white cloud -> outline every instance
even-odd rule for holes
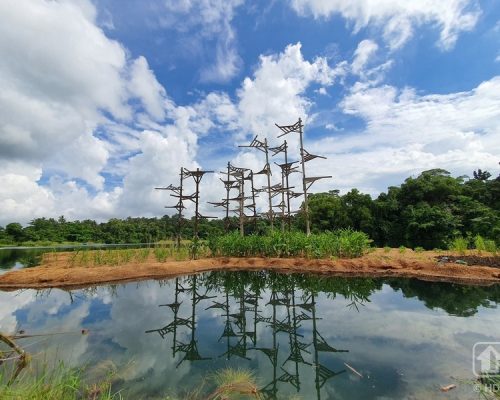
[[[313,148],[328,154],[330,161],[317,166],[325,172],[333,173],[336,187],[346,190],[355,187],[375,194],[385,189],[388,184],[398,184],[409,175],[433,168],[444,168],[456,175],[470,174],[476,168],[496,170],[500,148],[498,122],[500,118],[500,77],[496,77],[469,91],[442,95],[418,95],[412,88],[400,90],[391,86],[366,87],[366,85],[354,85],[341,104],[344,113],[360,118],[367,126],[359,132],[332,136],[312,144]],[[349,171],[348,175],[341,171]]]
[[[133,96],[139,98],[150,115],[154,117],[157,120],[162,120],[165,114],[164,109],[164,97],[166,96],[166,92],[162,85],[156,80],[154,73],[150,70],[146,59],[141,56],[132,62],[130,74],[131,75],[129,88]]]
[[[329,18],[334,15],[338,14],[354,24],[354,31],[357,32],[361,29],[371,25],[381,28],[384,37],[392,49],[400,48],[413,34],[413,28],[427,24],[438,27],[440,31],[439,46],[447,50],[453,47],[460,33],[472,30],[477,22],[481,11],[476,0],[443,0],[439,1],[429,0],[402,1],[396,0],[367,0],[353,1],[331,0],[327,1],[321,0],[291,0],[292,8],[301,16],[311,15],[315,18]]]
[[[378,45],[374,41],[370,40],[362,40],[358,45],[356,50],[354,54],[354,58],[352,64],[352,72],[356,74],[360,74],[366,65],[366,64],[370,62],[370,58],[375,54],[378,49]]]
[[[254,74],[253,78],[245,78],[241,87],[238,92],[239,101],[238,106],[243,127],[254,134],[268,135],[267,131],[270,127],[274,127],[274,123],[294,123],[300,115],[306,121],[312,103],[304,94],[311,84],[317,83],[326,86],[331,85],[336,77],[344,73],[344,69],[331,69],[325,58],[318,57],[312,62],[305,60],[301,51],[301,43],[288,45],[282,54],[260,56],[260,64]]]
[[[130,119],[131,111],[126,102],[126,84],[121,75],[126,63],[125,51],[120,44],[105,37],[92,20],[95,16],[92,5],[86,2],[35,2],[27,0],[1,2],[0,7],[0,53],[8,56],[0,59],[0,149],[0,157],[5,160],[22,160],[37,168],[42,161],[47,168],[68,173],[72,177],[80,178],[101,189],[104,179],[98,174],[107,161],[107,153],[103,141],[93,136],[93,131],[102,119],[101,109],[119,119]]]

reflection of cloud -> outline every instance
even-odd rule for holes
[[[272,380],[273,372],[269,358],[262,352],[250,349],[253,345],[248,338],[247,361],[236,356],[229,360],[221,356],[226,349],[226,340],[218,341],[224,328],[223,310],[206,308],[214,301],[225,302],[224,293],[209,293],[217,298],[199,301],[196,307],[197,337],[201,355],[212,359],[200,362],[184,362],[177,368],[183,354],[172,355],[172,333],[163,339],[155,332],[146,335],[145,330],[161,328],[172,321],[172,309],[158,305],[173,302],[175,284],[170,281],[161,285],[156,282],[132,283],[118,287],[115,292],[103,287],[85,296],[83,291],[73,292],[74,303],[66,293],[57,289],[36,298],[35,292],[0,293],[0,329],[14,331],[19,324],[28,332],[79,331],[83,320],[90,331],[89,336],[73,335],[56,336],[32,351],[44,350],[74,364],[116,365],[128,397],[160,395],[169,389],[193,388],[209,372],[228,366],[253,369],[263,386]],[[407,398],[411,393],[418,398],[431,398],[436,391],[436,386],[448,381],[450,374],[464,379],[470,377],[470,353],[473,343],[489,332],[500,332],[500,322],[497,309],[480,309],[474,317],[462,318],[449,316],[444,311],[428,310],[419,299],[405,299],[402,294],[386,285],[370,296],[370,301],[359,307],[359,313],[348,306],[351,301],[339,296],[332,299],[321,293],[316,298],[317,330],[332,347],[350,351],[346,353],[319,352],[319,360],[322,365],[336,372],[343,370],[345,361],[361,372],[366,378],[359,379],[348,371],[328,381],[322,389],[323,398],[330,396],[341,399],[351,398],[354,389],[360,398]],[[295,370],[294,363],[284,363],[289,354],[289,334],[280,331],[275,337],[279,346],[278,377],[283,373],[281,366],[292,374]],[[315,394],[315,369],[308,365],[299,365],[301,388],[300,394],[306,399]],[[299,340],[309,345],[303,355],[307,362],[314,362],[312,320],[299,322]],[[271,348],[273,344],[272,329],[267,321],[257,325],[257,347]],[[269,302],[271,292],[266,290],[260,294],[259,311],[262,317],[272,318],[273,310]],[[179,294],[182,303],[178,315],[189,319],[192,308],[190,292]],[[276,305],[276,319],[284,322],[292,309]],[[189,328],[179,327],[177,340],[189,341]],[[295,391],[290,384],[279,383],[280,394],[291,394]],[[237,313],[241,305],[230,295],[230,313]],[[253,330],[253,313],[247,312],[248,330]],[[456,398],[468,398],[469,394],[456,389]],[[302,291],[296,290],[296,304],[302,302]]]
[[[14,314],[15,311],[22,308],[27,304],[32,301],[33,297],[33,291],[25,291],[14,295],[11,293],[4,292],[0,292],[0,332],[8,334],[11,334],[15,332],[17,328],[17,320]]]

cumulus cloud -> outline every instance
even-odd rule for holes
[[[126,53],[120,44],[105,37],[102,31],[96,27],[93,20],[95,16],[92,5],[86,2],[37,2],[23,0],[19,2],[5,1],[0,6],[0,54],[8,55],[0,60],[0,149],[0,157],[5,161],[22,160],[37,169],[42,161],[49,168],[68,173],[73,177],[82,179],[99,189],[103,187],[103,178],[98,174],[107,161],[107,153],[103,141],[93,135],[93,131],[102,118],[101,109],[118,119],[130,119],[131,111],[126,102],[126,88],[121,73],[126,64]]]
[[[129,88],[133,96],[139,98],[149,114],[157,120],[162,120],[165,114],[164,107],[164,97],[166,96],[166,92],[164,88],[156,79],[155,75],[149,68],[147,60],[142,56],[134,60],[130,68],[130,79]]]
[[[319,166],[334,172],[336,186],[344,190],[354,187],[376,194],[392,183],[397,184],[408,175],[432,168],[444,168],[457,175],[469,174],[476,168],[496,169],[500,150],[498,121],[500,117],[500,77],[494,77],[469,91],[442,95],[419,95],[412,88],[400,89],[387,85],[368,87],[364,85],[354,85],[341,104],[343,112],[364,121],[365,128],[350,135],[336,135],[313,143],[314,148],[326,152],[329,156],[328,164]],[[346,175],[340,171],[350,171]]]
[[[249,131],[255,134],[267,135],[266,131],[277,122],[282,124],[295,122],[299,115],[306,120],[312,103],[305,94],[306,90],[314,83],[324,86],[332,85],[335,78],[344,73],[342,68],[332,69],[325,58],[319,57],[311,62],[304,59],[301,50],[301,42],[293,45],[288,45],[282,53],[264,56],[260,56],[260,63],[252,77],[245,78],[238,92],[238,107],[241,117],[242,125]]]
[[[436,26],[440,30],[439,45],[442,49],[449,50],[454,46],[460,33],[472,30],[476,24],[480,15],[480,9],[476,0],[443,0],[439,1],[427,0],[408,1],[390,0],[379,1],[375,0],[363,0],[355,2],[336,0],[325,1],[321,0],[291,0],[291,6],[301,17],[310,15],[316,18],[329,18],[335,15],[340,15],[353,24],[354,33],[368,26],[374,26],[381,29],[384,37],[391,48],[396,49],[402,46],[413,34],[414,28],[424,25]]]

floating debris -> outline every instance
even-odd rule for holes
[[[457,387],[456,386],[455,384],[450,384],[446,386],[443,386],[439,389],[443,392],[447,392]]]
[[[361,378],[363,378],[363,375],[360,373],[358,371],[348,364],[344,362],[344,365],[354,373],[360,377]]]

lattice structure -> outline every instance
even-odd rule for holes
[[[297,293],[293,284],[279,292],[273,288],[266,306],[272,306],[272,315],[264,317],[259,312],[260,292],[248,292],[243,284],[237,290],[231,289],[234,294],[230,296],[228,287],[224,285],[225,298],[223,300],[200,288],[195,275],[182,282],[179,278],[175,282],[175,296],[173,302],[159,305],[173,311],[173,320],[162,328],[146,331],[147,333],[156,332],[164,339],[173,333],[172,355],[181,354],[177,367],[184,361],[192,362],[211,359],[202,355],[207,349],[200,348],[196,333],[196,311],[202,302],[211,301],[204,309],[220,309],[223,320],[223,330],[218,340],[226,343],[226,350],[219,356],[229,359],[236,357],[246,360],[251,360],[251,350],[258,351],[265,355],[271,363],[273,373],[268,382],[260,391],[265,399],[276,399],[279,385],[291,384],[299,393],[301,386],[300,371],[310,366],[314,369],[317,400],[321,398],[321,390],[328,380],[347,370],[333,371],[326,366],[324,357],[329,353],[348,352],[330,345],[320,333],[317,324],[319,319],[316,314],[316,301],[314,293]],[[258,343],[257,336],[259,322],[272,329],[272,343],[267,342],[265,346]],[[191,304],[189,316],[179,317],[180,310],[188,311],[181,300],[181,294],[186,298],[190,298]],[[277,343],[280,335],[288,344]],[[231,311],[230,297],[236,300]],[[312,326],[307,335],[303,326]],[[280,320],[277,315],[284,315]]]
[[[163,327],[158,329],[148,330],[144,333],[158,332],[163,340],[168,334],[173,333],[173,344],[172,348],[174,357],[177,352],[184,353],[184,355],[176,367],[186,360],[191,361],[209,360],[209,358],[201,356],[198,348],[198,344],[195,336],[196,328],[196,307],[201,301],[214,298],[217,296],[208,296],[208,292],[202,293],[198,291],[197,284],[197,276],[195,275],[189,279],[190,287],[185,287],[180,284],[178,278],[176,279],[175,298],[174,303],[160,305],[160,307],[165,306],[171,308],[174,313],[174,317],[173,321]],[[191,294],[191,316],[187,318],[178,317],[178,313],[182,302],[179,302],[179,293],[185,293]],[[179,327],[184,327],[190,330],[189,342],[182,342],[177,339],[177,331]]]
[[[290,199],[298,195],[291,190],[295,187],[289,187],[289,177],[292,173],[299,172],[298,170],[299,166],[297,165],[298,161],[288,162],[288,147],[286,139],[280,146],[270,148],[273,157],[284,152],[284,163],[280,164],[275,162],[275,164],[280,167],[282,180],[280,189],[278,190],[281,195],[281,201],[277,207],[279,207],[281,212],[281,227],[283,232],[285,229],[285,221],[288,225],[288,230],[291,230],[291,216],[292,212],[291,210]],[[297,194],[302,196],[302,193]]]
[[[229,175],[235,179],[238,190],[238,197],[230,198],[229,201],[233,201],[237,203],[236,208],[230,211],[236,212],[239,218],[240,235],[243,236],[245,232],[244,227],[245,221],[256,217],[255,213],[249,216],[245,214],[245,210],[250,207],[255,211],[255,195],[253,192],[251,196],[245,196],[245,181],[249,180],[253,181],[252,171],[247,168],[236,167],[228,163]],[[245,203],[249,200],[253,200],[251,204]]]
[[[249,145],[241,145],[237,147],[248,147],[254,148],[261,151],[265,154],[266,163],[263,169],[255,174],[265,174],[267,178],[267,183],[268,203],[268,211],[266,214],[270,222],[271,230],[275,229],[274,228],[274,216],[272,202],[271,181],[271,177],[272,173],[269,161],[269,148],[266,137],[263,142],[257,139],[258,137],[256,135]]]
[[[203,218],[217,218],[215,217],[204,216],[199,213],[199,200],[200,198],[199,185],[204,175],[208,173],[212,173],[215,171],[203,171],[198,168],[195,170],[189,170],[183,167],[182,174],[184,174],[184,177],[193,177],[195,184],[195,192],[192,200],[195,204],[195,208],[194,237],[196,240],[198,237],[198,232],[199,220]]]
[[[309,309],[311,313],[313,340],[314,357],[315,379],[315,383],[317,395],[317,399],[320,400],[320,390],[329,379],[346,372],[346,370],[342,370],[338,372],[333,371],[320,363],[319,352],[348,352],[348,350],[340,350],[330,346],[320,334],[317,327],[316,307],[315,296],[312,292],[303,304],[299,305],[303,308]]]
[[[181,234],[183,215],[183,210],[186,208],[183,201],[194,201],[193,195],[184,196],[183,188],[184,178],[183,167],[180,170],[180,186],[174,186],[171,184],[166,187],[158,187],[154,189],[159,190],[167,190],[173,192],[172,196],[177,198],[178,200],[176,204],[172,206],[167,206],[164,208],[175,208],[178,212],[177,231],[176,236],[177,246],[180,247],[181,239]]]
[[[207,202],[215,207],[220,207],[225,210],[224,227],[226,234],[229,230],[230,226],[230,220],[229,216],[230,208],[230,200],[231,190],[239,188],[239,184],[237,180],[232,177],[231,173],[231,165],[228,161],[227,166],[227,171],[222,172],[220,173],[225,174],[225,179],[219,178],[224,185],[226,191],[226,195],[224,199],[220,202]]]
[[[281,137],[290,133],[294,132],[299,133],[300,143],[300,149],[302,173],[303,192],[304,200],[304,209],[306,224],[306,232],[309,237],[310,234],[310,223],[308,201],[307,191],[314,182],[320,179],[327,178],[332,178],[330,176],[306,177],[305,163],[312,160],[316,158],[326,158],[321,156],[311,154],[304,149],[303,142],[303,127],[302,120],[299,118],[295,124],[291,125],[281,125],[275,124],[283,133],[277,137]]]

